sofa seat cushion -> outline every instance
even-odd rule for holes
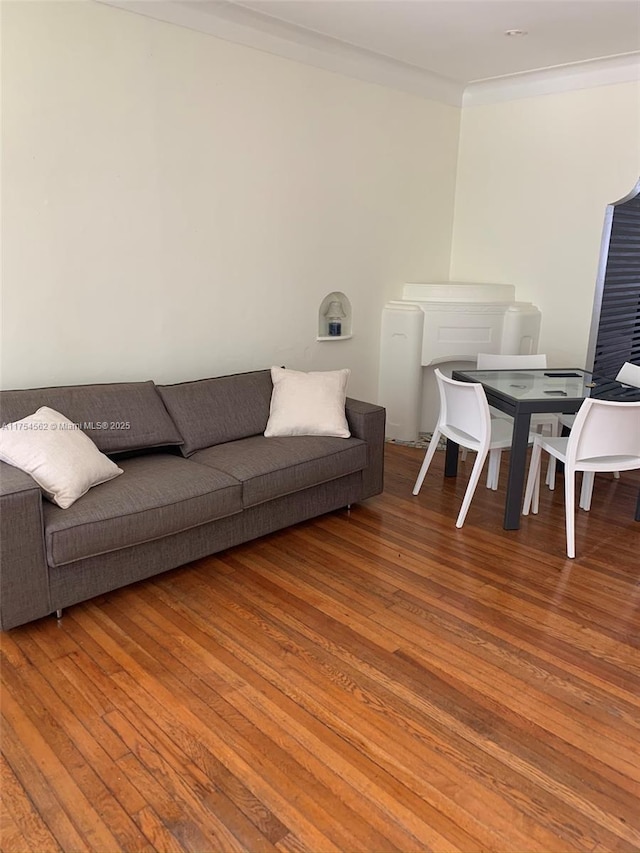
[[[164,537],[241,511],[241,484],[226,473],[170,454],[151,454],[121,461],[122,475],[109,482],[96,487],[65,511],[48,502],[43,507],[48,565],[58,566]]]
[[[275,437],[254,436],[198,451],[190,460],[220,470],[242,482],[243,486],[242,498],[244,507],[249,507],[362,470],[367,465],[367,450],[365,441],[354,438],[345,439],[322,436],[305,436]]]

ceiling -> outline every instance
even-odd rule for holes
[[[232,4],[342,42],[419,68],[463,84],[508,75],[640,51],[640,2],[636,0],[252,0],[231,0],[227,3],[210,0],[195,0],[203,10]],[[508,36],[504,32],[516,29],[527,34]]]
[[[98,0],[302,61],[369,79],[384,71],[385,83],[455,101],[463,90],[555,69],[574,74],[583,63],[626,64],[628,79],[638,79],[640,64],[640,0]],[[428,77],[432,90],[419,91]],[[523,34],[505,35],[508,30],[520,30]]]

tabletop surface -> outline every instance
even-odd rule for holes
[[[514,401],[535,400],[581,400],[587,397],[631,402],[640,400],[640,389],[622,384],[613,379],[598,376],[578,368],[496,370],[456,370],[454,374],[468,381],[482,383],[484,387]]]

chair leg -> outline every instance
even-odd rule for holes
[[[497,490],[499,481],[499,473],[501,461],[502,449],[494,449],[489,451],[489,461],[486,486],[490,489]]]
[[[498,489],[499,481],[499,476],[501,461],[502,453],[502,449],[495,449],[490,451],[490,455],[494,455],[494,477],[492,487],[494,491]]]
[[[547,468],[547,472],[545,482],[549,490],[553,491],[555,489],[556,469],[556,464],[557,462],[556,457],[549,453],[549,459]]]
[[[468,451],[469,450],[465,447],[461,447],[460,450],[460,457],[461,461],[465,461],[467,457]]]
[[[456,523],[456,528],[462,528],[472,499],[479,481],[487,454],[486,450],[483,454],[478,452],[470,477],[459,514]]]
[[[486,489],[493,489],[493,481],[494,473],[493,469],[494,465],[494,459],[493,455],[489,452],[489,463],[487,467]]]
[[[580,508],[586,511],[590,511],[595,476],[595,472],[591,471],[584,471],[583,473],[579,504]]]
[[[555,490],[556,466],[556,458],[551,454],[549,454],[549,460],[547,469],[546,482],[547,487],[551,490]],[[551,437],[558,437],[561,430],[561,426],[558,420],[550,429],[550,433]]]
[[[528,515],[531,509],[537,515],[539,502],[539,478],[542,449],[540,443],[534,442],[525,492],[523,511],[523,515]]]
[[[550,454],[545,482],[549,490],[553,491],[555,489],[556,469],[556,458]]]
[[[575,470],[568,470],[566,463],[565,465],[564,479],[565,485],[565,507],[566,529],[566,541],[567,555],[570,559],[575,557]]]
[[[426,474],[439,443],[441,433],[437,428],[434,432],[428,447],[415,484],[413,490],[413,495],[417,495],[420,490]]]
[[[495,492],[498,488],[499,482],[499,475],[501,463],[502,451],[501,449],[495,449],[490,451],[489,456],[494,458],[493,469],[494,474],[492,484],[492,488]]]

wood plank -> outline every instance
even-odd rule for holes
[[[0,808],[0,842],[3,853],[23,853],[29,849],[29,845],[17,826],[12,817],[5,809]]]
[[[161,850],[165,853],[181,853],[185,848],[182,843],[173,833],[169,831],[164,823],[159,817],[151,806],[146,806],[134,815],[133,818],[140,828],[141,832],[148,838],[155,850]]]
[[[51,833],[4,756],[0,756],[0,786],[3,828],[0,838],[0,849],[5,850],[41,851],[41,853],[57,853],[60,847]],[[10,819],[10,827],[6,836],[4,827],[9,827],[8,819]]]
[[[56,781],[47,765],[55,764],[50,755],[40,756],[40,766],[38,765],[39,743],[24,736],[22,724],[18,723],[17,730],[13,727],[11,719],[3,711],[2,728],[3,732],[2,750],[7,762],[22,786],[29,796],[47,830],[63,850],[90,851],[92,844],[91,839],[83,831],[76,828],[64,806],[64,796],[59,798]],[[28,834],[27,841],[32,846],[38,843],[37,839],[43,835],[37,826],[34,835]],[[3,707],[7,700],[7,691],[3,690]]]

